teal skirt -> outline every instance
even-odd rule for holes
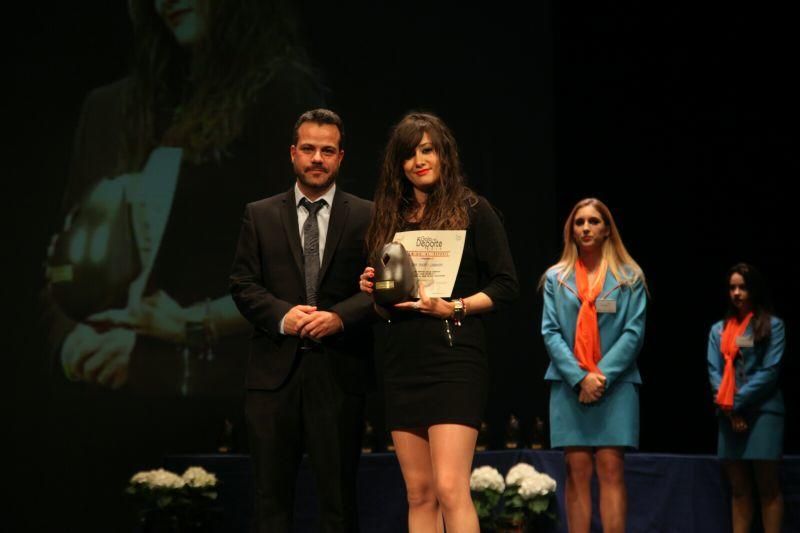
[[[601,447],[608,446],[616,446],[638,448],[639,440],[639,400],[638,385],[628,382],[619,382],[614,384],[599,401],[592,404],[583,404],[579,402],[577,393],[562,381],[552,381],[550,393],[550,427],[551,447],[555,448],[575,446]]]
[[[748,431],[741,433],[734,432],[728,419],[724,416],[718,416],[718,455],[719,459],[740,460],[780,460],[782,453],[784,426],[784,414],[765,412],[745,416],[748,426]]]

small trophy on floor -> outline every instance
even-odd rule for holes
[[[364,429],[362,440],[362,446],[361,450],[363,454],[372,453],[375,451],[375,436],[374,429],[371,423],[366,419]]]
[[[543,449],[545,444],[546,432],[545,424],[542,418],[537,415],[534,420],[532,433],[531,438],[531,449]]]
[[[481,421],[477,438],[476,445],[476,451],[485,451],[488,449],[489,437],[488,425],[485,421]]]
[[[520,426],[518,418],[513,414],[511,414],[506,427],[506,432],[505,449],[517,449],[521,446],[520,433]]]
[[[218,453],[230,453],[233,449],[233,435],[234,427],[232,421],[226,418],[223,423],[222,431],[218,437],[218,444],[217,449]]]

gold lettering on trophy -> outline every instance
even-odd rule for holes
[[[73,280],[73,272],[72,265],[69,264],[65,265],[48,267],[46,271],[46,277],[51,283],[68,282]]]

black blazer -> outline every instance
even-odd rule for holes
[[[275,390],[283,384],[291,371],[300,341],[299,337],[283,335],[279,332],[280,321],[292,306],[306,303],[303,261],[293,186],[289,191],[246,205],[230,280],[231,294],[240,312],[254,327],[247,370],[246,385],[248,389]],[[358,279],[367,263],[365,237],[372,213],[372,203],[337,189],[333,202],[319,278],[318,309],[336,312],[343,321],[345,331],[322,339],[322,344],[334,376],[345,391],[358,392],[365,390],[371,383],[371,333],[365,319],[371,313],[372,303],[370,296],[359,291]]]

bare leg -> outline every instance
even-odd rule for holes
[[[722,462],[731,485],[732,503],[732,517],[733,533],[749,533],[753,517],[752,486],[751,472],[749,465],[746,461],[736,460],[732,460]]]
[[[392,437],[406,487],[409,511],[408,518],[409,533],[418,533],[443,532],[442,520],[435,492],[433,470],[431,460],[431,452],[427,432],[423,427],[412,430],[402,430],[392,431]]]
[[[567,474],[566,487],[566,510],[569,533],[588,533],[591,521],[591,480],[593,469],[591,448],[579,447],[569,447],[564,450]]]
[[[784,505],[783,496],[780,489],[779,478],[779,461],[765,461],[753,461],[754,473],[760,499],[761,507],[763,528],[765,533],[780,533],[783,517]]]
[[[598,449],[595,455],[600,494],[600,512],[604,533],[624,533],[626,523],[627,501],[627,495],[624,477],[624,450],[620,447],[606,447]]]
[[[471,497],[469,482],[474,451],[478,432],[473,427],[457,424],[437,424],[430,427],[428,431],[436,494],[444,516],[444,520],[448,533],[479,533],[478,517]]]

